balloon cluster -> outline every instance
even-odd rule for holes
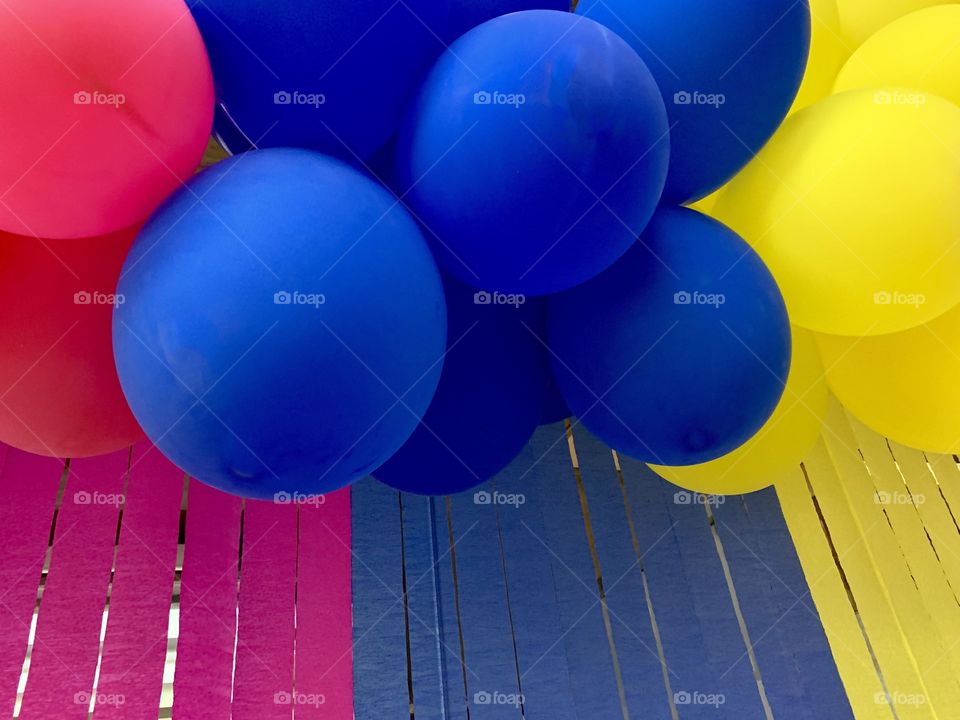
[[[119,8],[102,0],[9,0],[0,11],[6,132],[0,134],[0,316],[5,342],[0,364],[0,440],[36,452],[70,457],[108,452],[145,435],[180,468],[208,484],[249,498],[328,492],[368,474],[404,491],[444,495],[490,479],[519,453],[538,424],[571,416],[616,449],[650,463],[673,482],[704,492],[739,492],[759,488],[801,457],[819,434],[827,393],[820,353],[828,357],[827,380],[853,411],[881,426],[903,422],[902,401],[923,399],[917,432],[952,413],[960,436],[960,404],[926,391],[959,365],[925,337],[960,338],[959,244],[960,122],[956,8],[932,8],[886,25],[851,55],[850,44],[890,20],[866,2],[818,0],[581,0],[573,13],[565,0],[312,0],[152,0]],[[211,130],[232,157],[194,175]],[[922,360],[927,363],[898,394],[876,385]]]

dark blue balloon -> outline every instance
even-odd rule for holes
[[[541,416],[539,424],[544,425],[552,424],[573,416],[561,393],[551,372],[547,388]]]
[[[350,160],[369,157],[395,132],[404,107],[422,74],[443,48],[440,39],[447,23],[447,0],[351,0],[187,0],[210,54],[218,98],[241,131],[257,147],[297,146],[319,150]]]
[[[464,491],[496,475],[523,449],[536,427],[541,416],[548,376],[546,349],[539,337],[545,321],[543,301],[476,291],[446,276],[444,282],[448,311],[448,351],[437,392],[422,421],[407,443],[373,475],[396,489],[420,494],[443,495]]]
[[[139,423],[159,449],[187,473],[217,488],[246,497],[268,498],[280,492],[319,493],[338,488],[374,470],[409,438],[430,401],[439,379],[446,340],[446,313],[439,272],[415,223],[386,189],[339,161],[304,150],[278,149],[244,153],[212,167],[167,201],[145,226],[126,261],[118,291],[125,300],[114,315],[114,352],[122,388]]]
[[[750,160],[781,124],[796,95],[805,69],[810,39],[810,15],[807,0],[581,0],[576,13],[603,23],[622,36],[646,60],[660,87],[671,121],[671,149],[670,170],[664,195],[664,203],[679,204],[701,198],[724,184]]]
[[[452,41],[472,28],[498,16],[514,12],[536,9],[547,9],[570,12],[571,0],[450,0],[450,16],[447,35],[448,40]]]
[[[771,415],[782,394],[790,363],[791,339],[788,316],[778,286],[757,254],[735,233],[723,225],[690,209],[679,208],[659,210],[636,245],[613,267],[589,283],[550,299],[549,337],[555,378],[572,411],[590,431],[618,450],[646,462],[672,466],[704,463],[730,452],[750,438]]]
[[[649,219],[659,199],[668,164],[669,144],[666,112],[652,76],[639,56],[618,36],[597,23],[561,11],[535,10],[501,16],[470,31],[457,40],[431,70],[398,139],[398,182],[416,216],[425,224],[439,263],[465,283],[493,290],[540,295],[567,289],[603,271],[628,249]]]

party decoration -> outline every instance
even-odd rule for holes
[[[856,48],[876,32],[892,21],[918,10],[938,5],[945,4],[945,0],[836,0],[842,29],[849,42]]]
[[[540,420],[547,383],[546,347],[537,335],[544,321],[543,301],[476,290],[447,276],[444,283],[448,312],[448,349],[436,394],[421,423],[405,445],[373,475],[378,479],[405,492],[443,496],[464,491],[493,477],[523,449]]]
[[[726,2],[704,2],[700,0],[581,0],[576,13],[607,25],[630,43],[650,67],[662,92],[671,124],[671,158],[664,200],[672,204],[687,203],[709,194],[731,178],[766,142],[784,119],[801,83],[810,42],[810,15],[806,0],[733,0]]]
[[[357,0],[347,3],[330,0],[270,0],[187,0],[207,45],[214,71],[218,98],[243,134],[257,147],[294,146],[315,149],[353,162],[371,156],[395,131],[403,108],[423,72],[444,47],[439,38],[444,32],[448,0]]]
[[[4,69],[0,85],[4,109],[0,139],[0,230],[47,238],[76,238],[110,233],[142,221],[193,172],[202,157],[211,129],[213,91],[209,65],[200,35],[179,0],[154,0],[148,3],[118,3],[107,0],[52,0],[40,3],[30,0],[6,0],[0,13],[0,64]]]
[[[143,436],[124,399],[113,362],[110,329],[114,306],[124,302],[115,289],[123,261],[136,233],[131,229],[107,236],[85,239],[81,244],[73,240],[52,241],[0,233],[0,332],[4,341],[0,358],[0,441],[36,454],[66,458],[105,454],[130,445]]]
[[[876,87],[886,84],[915,89],[948,99],[960,106],[960,44],[960,3],[933,7],[912,13],[892,22],[878,31],[863,44],[844,66],[836,81],[836,93],[858,88]],[[917,95],[905,92],[891,97],[891,101],[904,100],[920,101]]]
[[[430,402],[441,372],[446,334],[445,308],[439,275],[416,224],[386,190],[341,162],[305,150],[250,151],[206,170],[165,204],[145,227],[131,251],[118,289],[126,299],[114,316],[114,349],[120,381],[136,417],[157,447],[177,465],[205,483],[246,497],[269,498],[279,492],[320,493],[342,486],[378,467],[407,440]]]
[[[960,375],[960,308],[955,308],[926,324],[898,333],[864,338],[818,335],[817,340],[827,372],[828,386],[853,414],[872,429],[904,445],[939,453],[954,453],[960,451],[960,389],[956,380]]]
[[[535,9],[548,9],[569,12],[571,4],[569,0],[450,0],[450,14],[448,24],[447,37],[450,42],[474,27],[501,15],[516,12]]]
[[[791,114],[811,105],[832,93],[833,85],[844,63],[850,56],[853,49],[844,38],[840,23],[836,0],[809,0],[811,19],[811,40],[809,56],[802,82],[790,111]]]
[[[829,396],[823,368],[813,334],[798,328],[793,328],[791,365],[783,395],[766,424],[748,441],[727,455],[703,464],[674,467],[650,465],[658,474],[684,489],[709,495],[743,494],[760,490],[772,484],[787,472],[795,470],[820,435],[827,409]]]
[[[549,374],[548,383],[540,419],[540,425],[552,424],[571,417],[572,413],[569,409],[551,372]]]
[[[758,156],[723,192],[714,214],[751,243],[771,269],[786,298],[793,323],[815,331],[847,335],[872,335],[893,332],[925,323],[960,302],[960,242],[960,219],[955,198],[960,197],[960,174],[955,170],[960,151],[960,108],[935,96],[891,86],[838,94],[794,115]]]
[[[554,374],[563,395],[577,418],[593,433],[618,450],[642,460],[665,465],[690,465],[716,459],[742,445],[766,423],[781,397],[790,365],[790,329],[784,304],[773,278],[757,255],[737,235],[719,223],[690,209],[660,209],[636,245],[613,267],[590,282],[549,299],[549,336]]]
[[[536,10],[502,16],[471,30],[455,42],[429,73],[398,142],[398,180],[407,200],[427,228],[440,264],[467,284],[508,293],[545,294],[573,287],[602,271],[624,253],[647,222],[661,195],[669,152],[667,117],[653,77],[637,54],[620,38],[596,22],[557,11]]]

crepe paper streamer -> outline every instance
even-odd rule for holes
[[[720,694],[724,696],[723,711],[732,717],[761,719],[765,717],[764,703],[738,621],[715,541],[712,535],[702,498],[685,493],[666,481],[660,481],[660,487],[673,528],[693,607],[693,616],[702,628],[704,644],[700,647],[701,661],[705,666],[705,686],[698,688],[674,688],[674,692]]]
[[[628,520],[636,535],[643,569],[647,578],[652,608],[660,635],[668,668],[673,701],[677,692],[689,692],[689,688],[704,688],[708,686],[701,650],[705,647],[702,627],[696,619],[684,569],[681,563],[677,542],[658,481],[650,481],[646,466],[623,455],[619,455]]]
[[[403,494],[402,499],[403,549],[406,586],[414,711],[418,720],[443,720],[447,717],[448,697],[440,662],[442,644],[450,642],[440,634],[439,600],[437,589],[437,569],[439,541],[434,527],[435,498]]]
[[[6,113],[0,144],[1,230],[46,238],[84,238],[127,228],[146,218],[172,192],[193,173],[202,156],[212,126],[213,82],[204,43],[182,0],[153,0],[143,3],[116,3],[111,0],[33,2],[29,0],[5,0],[0,18],[0,65],[10,70],[3,79],[2,92],[10,112]]]
[[[730,497],[714,507],[713,512],[741,606],[745,623],[751,638],[766,693],[775,717],[794,715],[799,719],[814,720],[825,716],[854,720],[815,612],[792,545],[786,532],[773,489],[766,489],[749,495]],[[777,524],[783,529],[783,535],[777,533]],[[760,527],[759,522],[767,522],[769,527]],[[830,693],[835,687],[840,693]]]
[[[634,548],[626,519],[626,512],[611,450],[584,429],[577,428],[573,433],[584,493],[601,570],[613,637],[615,641],[630,715],[645,718],[668,717],[671,702],[663,676],[663,667],[652,628],[650,612],[645,596],[639,558]]]
[[[960,607],[917,509],[918,505],[925,504],[925,496],[917,495],[913,487],[904,483],[904,479],[891,454],[885,439],[875,433],[867,431],[858,434],[855,441],[868,467],[874,493],[872,498],[859,498],[871,503],[885,514],[906,564],[946,654],[938,664],[950,667],[951,661],[955,669],[960,667]],[[846,426],[850,438],[855,437]]]
[[[566,652],[576,718],[616,717],[621,712],[613,660],[603,621],[594,567],[586,537],[564,425],[559,423],[538,428],[531,442],[531,449],[539,462],[526,478],[527,502],[533,507],[540,507],[542,515],[542,534],[529,538],[528,543],[543,546],[547,552],[558,598],[562,644]]]
[[[236,634],[238,564],[242,500],[190,479],[188,490],[186,534],[181,582],[179,635],[174,685],[173,720],[194,720],[199,717],[215,720],[229,720]]]
[[[406,641],[401,568],[400,518],[398,493],[368,476],[351,486],[351,505],[353,552],[352,566],[353,622],[353,663],[354,709],[356,720],[408,720],[410,715],[407,679]]]
[[[324,495],[322,501],[304,503],[299,506],[299,526],[295,684],[298,697],[310,702],[298,703],[294,711],[299,720],[327,719],[332,720],[353,718],[353,676],[351,563],[351,501],[349,488]]]
[[[40,457],[0,444],[0,545],[3,549],[3,561],[0,565],[0,645],[0,716],[12,717],[27,646],[31,622],[37,599],[37,591],[49,543],[49,538],[57,494],[63,476],[64,460]]]
[[[156,720],[162,689],[162,678],[167,651],[169,616],[173,593],[180,513],[185,483],[183,472],[174,466],[148,442],[142,442],[133,447],[127,486],[97,691],[98,696],[124,698],[123,703],[97,703],[94,715],[95,720]]]
[[[452,524],[449,496],[434,500],[434,529],[438,543],[438,555],[436,569],[437,593],[439,613],[439,633],[443,641],[440,645],[440,668],[444,685],[447,689],[447,717],[451,720],[468,720],[467,676],[469,672],[462,662],[461,624],[459,610],[460,599],[457,583],[457,551],[451,538]]]
[[[788,528],[809,585],[811,597],[822,620],[822,631],[826,636],[849,702],[858,720],[894,720],[890,704],[876,700],[884,697],[883,686],[870,659],[872,651],[868,646],[842,580],[808,488],[804,471],[798,466],[794,472],[786,475],[777,482],[776,489]],[[841,562],[843,568],[849,565],[845,557]],[[822,443],[817,451],[822,454]]]
[[[460,624],[467,675],[467,700],[468,716],[473,720],[515,719],[520,716],[521,700],[500,547],[497,543],[497,511],[510,511],[493,503],[493,485],[489,482],[477,487],[473,493],[462,493],[449,498],[457,563],[457,578],[460,603]]]
[[[913,504],[921,518],[924,531],[929,537],[951,588],[960,588],[960,535],[956,531],[950,507],[941,494],[937,481],[946,484],[952,481],[949,477],[940,478],[940,473],[934,475],[923,452],[890,441],[890,449],[898,467],[910,488],[910,493],[916,500]],[[849,416],[848,417],[858,437],[867,429]],[[907,496],[900,497],[909,501]]]
[[[289,719],[294,708],[317,700],[294,691],[295,606],[297,567],[297,504],[247,500],[244,508],[238,624],[232,715],[233,720],[278,720],[285,717]]]
[[[502,545],[518,666],[526,716],[550,718],[554,720],[573,720],[577,718],[565,643],[556,641],[562,636],[559,599],[553,576],[551,550],[535,538],[546,538],[540,504],[532,494],[534,474],[542,471],[539,461],[540,456],[529,443],[518,457],[495,478],[493,485],[499,497],[522,497],[524,501],[502,507],[499,516],[499,529]]]
[[[92,696],[100,642],[100,633],[113,561],[118,517],[121,508],[130,451],[126,449],[108,455],[72,461],[59,511],[50,564],[39,613],[30,670],[20,715],[23,720],[86,720]],[[115,702],[119,699],[97,695],[96,704]]]
[[[828,483],[822,473],[814,488],[826,514],[830,509],[842,517],[835,523],[826,517],[841,557],[851,550],[851,561],[846,565],[848,578],[853,582],[854,572],[866,577],[868,587],[851,586],[869,638],[878,637],[877,645],[890,642],[887,647],[875,647],[879,664],[889,691],[899,697],[923,695],[926,701],[920,716],[938,715],[957,705],[957,682],[951,671],[950,663],[933,631],[932,622],[912,580],[894,535],[874,498],[876,493],[838,406],[832,403],[824,440],[827,453],[826,458],[842,481],[834,478]],[[881,604],[882,620],[871,612],[878,600]],[[897,658],[886,657],[888,652],[897,645]],[[891,662],[895,663],[889,674],[885,666]],[[909,712],[898,706],[897,715]],[[936,665],[931,664],[935,657],[942,661]],[[874,597],[866,598],[867,591]],[[856,542],[863,548],[852,546]]]
[[[851,718],[850,702],[844,690],[835,660],[828,644],[823,619],[819,616],[794,545],[789,534],[775,489],[769,488],[743,497],[749,534],[756,539],[754,550],[760,561],[776,575],[776,581],[767,587],[767,593],[780,618],[782,641],[786,650],[794,659],[794,670],[798,675],[803,693],[803,705],[809,709],[812,718],[823,718],[825,712],[838,713],[840,718]],[[769,673],[764,672],[764,680],[766,685]],[[716,511],[722,513],[727,504]],[[798,598],[803,601],[794,608]]]

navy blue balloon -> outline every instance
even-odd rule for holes
[[[492,290],[540,295],[571,288],[604,270],[627,250],[649,219],[659,200],[668,165],[669,137],[665,108],[652,76],[641,58],[618,36],[597,23],[564,12],[535,10],[501,16],[467,32],[439,59],[427,77],[398,140],[398,183],[416,216],[425,224],[440,265],[466,283]]]
[[[447,276],[444,281],[448,311],[448,351],[437,392],[422,421],[407,443],[373,475],[378,479],[405,492],[434,495],[458,493],[486,481],[502,469],[523,449],[540,420],[547,384],[548,364],[546,349],[539,337],[545,321],[543,301],[476,291]]]
[[[548,9],[562,11],[569,11],[571,6],[570,0],[450,0],[450,15],[447,36],[449,40],[453,40],[472,28],[498,16],[514,12],[536,9]]]
[[[750,438],[768,420],[781,396],[790,365],[791,339],[789,320],[779,288],[758,255],[735,233],[713,219],[686,208],[660,209],[636,245],[613,267],[587,284],[550,299],[549,337],[555,378],[572,411],[589,430],[614,448],[645,462],[674,466],[702,463],[729,453]]]
[[[664,195],[664,203],[679,204],[705,197],[733,177],[769,139],[785,117],[795,97],[805,69],[810,41],[810,15],[807,0],[581,0],[576,13],[603,23],[622,36],[646,60],[661,89],[671,124],[671,150],[670,171]]]
[[[314,149],[350,160],[369,157],[395,133],[404,107],[423,73],[444,47],[440,39],[447,25],[447,0],[351,0],[187,0],[205,41],[213,70],[217,97],[246,137],[257,147],[295,146]]]
[[[158,448],[189,475],[227,492],[254,498],[270,498],[279,493],[321,493],[341,487],[375,469],[405,443],[428,406],[440,377],[446,338],[446,312],[439,273],[415,222],[385,188],[339,161],[302,149],[251,151],[225,161],[200,174],[156,212],[139,235],[126,262],[117,292],[126,299],[114,314],[114,352],[121,385],[137,420]]]
[[[557,385],[551,372],[545,396],[540,422],[541,425],[548,425],[572,417],[572,414]]]

